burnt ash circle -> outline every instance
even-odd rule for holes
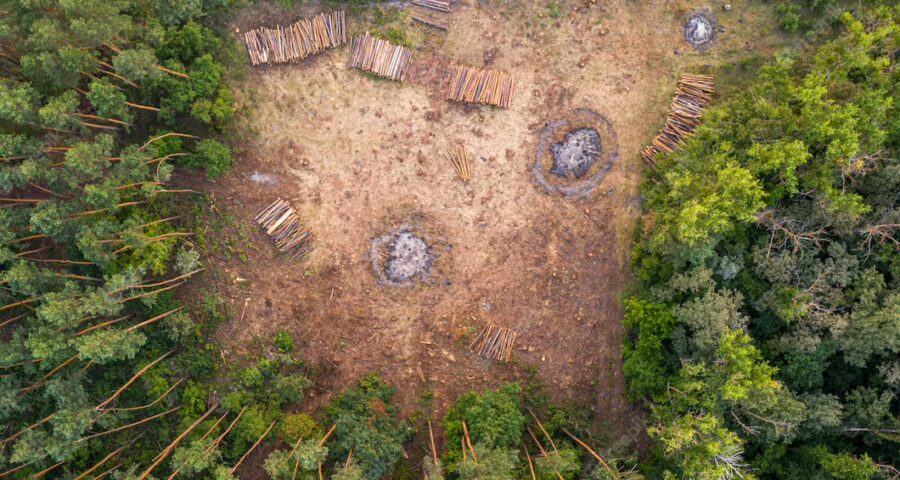
[[[549,172],[561,178],[580,178],[589,171],[591,167],[599,157],[602,150],[602,144],[599,133],[594,128],[579,128],[566,134],[564,141],[552,145],[551,150],[553,165]]]
[[[602,115],[588,109],[576,109],[564,118],[547,122],[541,134],[535,154],[535,162],[532,168],[532,176],[536,184],[543,188],[548,194],[571,198],[580,198],[589,195],[599,184],[619,158],[617,138],[611,123]]]
[[[398,287],[408,287],[419,281],[427,280],[431,277],[433,265],[433,258],[431,250],[427,242],[408,228],[402,228],[394,232],[384,235],[373,240],[370,255],[372,261],[373,269],[380,284]]]
[[[386,276],[393,282],[406,282],[416,276],[426,276],[430,274],[432,262],[428,246],[422,239],[407,231],[401,231],[394,238],[390,247],[390,257],[387,262],[385,272]]]
[[[687,20],[684,27],[684,39],[696,49],[701,50],[705,48],[715,39],[716,27],[715,20],[711,13],[703,12],[694,12],[688,16]]]

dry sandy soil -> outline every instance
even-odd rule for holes
[[[406,414],[419,406],[424,392],[433,392],[436,418],[462,391],[492,387],[526,376],[527,367],[536,367],[555,400],[576,402],[597,412],[595,430],[613,440],[638,441],[643,431],[639,411],[626,400],[621,368],[621,295],[629,279],[629,244],[639,208],[640,149],[662,124],[678,73],[737,59],[751,48],[764,49],[771,22],[757,7],[722,12],[721,4],[618,0],[561,4],[561,16],[553,19],[546,4],[522,2],[466,2],[454,2],[453,14],[431,14],[450,25],[447,33],[410,26],[424,42],[413,54],[413,65],[405,83],[387,82],[346,68],[347,46],[294,65],[254,68],[238,90],[247,134],[238,165],[224,178],[206,187],[219,207],[231,211],[238,224],[251,226],[256,213],[280,196],[292,202],[317,238],[315,253],[298,263],[279,255],[261,231],[252,230],[247,261],[210,257],[215,274],[207,277],[232,305],[233,318],[219,328],[218,339],[226,345],[226,359],[234,359],[282,329],[292,333],[299,350],[315,371],[314,397],[301,407],[311,411],[366,373],[376,371],[399,388],[396,399]],[[590,197],[574,201],[547,195],[533,183],[530,171],[539,134],[546,123],[577,108],[588,108],[609,118],[617,134],[621,158]],[[434,280],[411,288],[378,287],[368,256],[371,240],[406,222],[421,226],[436,255]],[[500,68],[516,76],[516,92],[509,110],[445,102],[444,69],[452,62]],[[486,321],[519,330],[519,339],[509,365],[487,361],[466,351],[467,340]],[[690,9],[714,10],[724,30],[706,53],[695,52],[682,40],[682,25]],[[261,24],[287,23],[318,10],[308,6],[285,15],[273,7],[257,6],[233,22],[242,31]],[[453,144],[464,144],[474,159],[472,182],[460,183],[443,153]],[[368,16],[348,16],[352,33],[365,29]],[[255,173],[271,175],[274,185],[251,181]]]

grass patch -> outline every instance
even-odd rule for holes
[[[201,200],[196,201],[192,208],[192,216],[194,220],[194,225],[193,229],[196,233],[196,243],[203,253],[208,256],[218,256],[228,260],[237,258],[246,263],[249,259],[250,250],[254,250],[251,242],[252,226],[238,221],[228,209],[217,204],[214,200],[207,196],[203,196]]]
[[[559,18],[561,15],[561,8],[558,2],[554,0],[547,5],[549,11],[549,15],[553,18]]]
[[[373,9],[372,18],[372,35],[383,40],[389,41],[393,44],[412,49],[420,45],[422,40],[412,28],[412,22],[411,15],[407,10],[396,8],[385,8],[377,7]]]

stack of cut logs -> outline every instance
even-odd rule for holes
[[[443,12],[450,12],[449,2],[438,0],[413,0],[412,3],[414,5],[432,9]]]
[[[278,26],[273,29],[262,27],[248,31],[244,35],[244,40],[247,46],[252,65],[285,63],[298,61],[329,48],[333,48],[346,43],[346,20],[344,11],[335,11],[327,15],[322,12],[311,19],[302,19],[286,28]]]
[[[292,259],[300,259],[312,250],[313,234],[302,225],[300,218],[292,206],[286,201],[279,198],[256,216],[256,220],[261,227],[265,229],[268,236],[274,240],[277,250],[290,255]]]
[[[509,328],[496,326],[488,322],[482,330],[469,345],[468,349],[480,356],[490,359],[507,362],[510,360],[511,355],[518,332]]]
[[[471,178],[471,163],[468,154],[463,146],[458,146],[455,148],[448,149],[447,155],[455,170],[459,178],[464,182],[468,182]]]
[[[391,80],[401,81],[408,67],[411,55],[411,51],[405,48],[374,37],[367,32],[366,33],[350,40],[350,56],[349,67],[366,71]]]
[[[513,91],[514,85],[513,77],[508,73],[497,70],[488,70],[476,67],[457,65],[450,72],[447,99],[456,101],[472,103],[480,103],[504,108],[508,108]]]
[[[662,152],[671,153],[679,149],[685,138],[689,136],[701,122],[700,118],[704,108],[711,98],[714,88],[714,77],[704,75],[690,75],[684,74],[679,80],[666,124],[660,132],[652,141],[651,145],[645,148],[641,154],[646,163],[655,169],[656,165],[654,161],[655,155]]]
[[[450,12],[450,6],[449,2],[440,0],[412,0],[413,5],[433,10],[444,13]],[[413,15],[412,18],[416,21],[435,28],[446,31],[447,29],[447,25],[427,17]]]

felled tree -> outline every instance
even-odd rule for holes
[[[131,116],[126,109],[126,97],[124,93],[105,80],[96,80],[90,83],[90,89],[87,95],[87,99],[91,102],[100,117],[112,118],[128,122],[131,121]]]
[[[4,81],[0,81],[0,119],[18,125],[27,125],[36,120],[36,112],[37,94],[30,84],[25,83],[13,84],[9,84]]]
[[[0,209],[0,282],[0,328],[5,329],[0,351],[3,437],[0,476],[72,477],[99,476],[119,462],[123,472],[141,473],[129,467],[142,452],[170,442],[169,434],[185,430],[171,414],[183,408],[174,403],[188,373],[196,377],[216,367],[193,350],[171,363],[169,347],[196,332],[190,320],[167,294],[199,271],[189,254],[175,256],[175,243],[192,233],[179,230],[168,197],[177,192],[166,187],[172,168],[168,161],[178,155],[150,156],[145,140],[128,146],[133,139],[116,135],[134,119],[127,109],[158,110],[127,101],[154,97],[150,90],[116,69],[150,84],[160,74],[187,81],[188,75],[158,65],[152,56],[158,22],[147,10],[131,2],[99,0],[90,2],[16,2],[3,6],[0,21],[0,143],[0,185],[5,203],[17,207]],[[206,409],[206,389],[195,395],[199,413],[183,407],[188,424]],[[151,116],[141,116],[139,131],[157,131],[160,127]],[[218,478],[228,477],[217,464],[206,469]],[[296,390],[300,382],[285,382],[281,390]],[[124,52],[115,44],[129,45]]]
[[[152,50],[145,48],[137,49],[126,50],[119,53],[112,59],[112,63],[117,72],[129,80],[136,82],[155,79],[161,77],[162,73],[156,67],[157,63],[157,59]]]
[[[56,91],[76,87],[80,82],[85,74],[96,71],[97,62],[90,52],[71,45],[66,45],[56,50],[39,52],[23,55],[21,59],[22,74],[31,81],[42,85],[45,90]]]

